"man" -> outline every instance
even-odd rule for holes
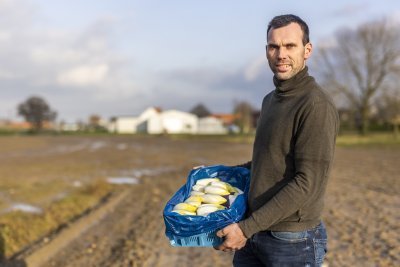
[[[327,233],[321,219],[324,195],[330,168],[332,163],[338,126],[338,114],[331,99],[324,93],[312,77],[308,75],[308,69],[305,63],[312,53],[312,46],[309,40],[309,30],[307,24],[296,15],[282,15],[272,19],[267,28],[267,39],[266,54],[270,68],[274,74],[273,79],[276,89],[264,97],[254,143],[252,161],[244,165],[251,169],[251,181],[248,199],[248,211],[245,219],[237,223],[229,225],[218,232],[217,236],[224,237],[224,243],[215,249],[226,251],[236,251],[233,261],[234,266],[321,266],[326,252]]]

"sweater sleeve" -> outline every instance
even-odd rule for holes
[[[306,202],[311,200],[321,192],[321,190],[325,190],[326,182],[330,166],[333,159],[333,155],[338,127],[338,116],[335,107],[330,103],[324,101],[310,104],[304,111],[300,117],[298,126],[294,138],[294,165],[296,169],[294,176],[276,195],[257,210],[251,213],[249,217],[244,220],[239,222],[239,226],[247,237],[251,237],[254,233],[265,230],[277,223],[294,214],[300,210]]]
[[[251,163],[253,162],[249,161],[248,162],[234,166],[237,167],[242,167],[246,168],[250,170],[251,168]]]

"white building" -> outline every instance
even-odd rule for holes
[[[224,126],[222,120],[219,119],[211,116],[207,116],[209,117],[200,118],[199,120],[198,127],[198,134],[227,134],[228,132],[227,128],[225,127]]]
[[[77,123],[62,123],[60,124],[59,125],[59,129],[62,131],[75,132],[81,129],[80,125]]]
[[[176,110],[169,110],[161,112],[159,109],[149,108],[139,116],[140,122],[137,127],[137,132],[143,133],[154,134],[160,134],[164,133],[171,134],[193,134],[197,133],[197,129],[198,119],[195,115],[188,113]]]
[[[196,134],[198,131],[198,118],[196,115],[189,113],[176,110],[169,110],[162,113],[161,116],[162,125],[164,132],[174,134],[179,134],[177,133],[186,134]]]
[[[176,110],[161,111],[159,108],[149,107],[137,117],[116,117],[111,123],[109,129],[111,132],[120,133],[136,133],[159,134],[165,133],[168,134],[223,134],[228,132],[224,127],[222,121],[216,118],[210,117],[199,119],[196,115],[189,113]]]
[[[108,131],[114,133],[129,134],[136,133],[136,129],[138,122],[138,118],[127,116],[123,116],[121,117],[117,117],[110,122],[108,126]]]
[[[151,107],[149,108],[148,108],[143,112],[141,114],[138,118],[137,132],[139,133],[158,134],[163,133],[163,129],[161,117],[162,112],[159,108]]]

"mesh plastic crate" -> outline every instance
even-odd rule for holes
[[[174,236],[170,239],[170,243],[172,246],[179,247],[211,247],[220,245],[223,241],[223,239],[217,236],[216,235],[216,231],[211,231],[213,232],[203,233],[204,234],[195,235],[187,237],[178,237]]]
[[[172,197],[167,203],[163,211],[163,216],[166,228],[165,233],[172,246],[179,247],[210,247],[220,245],[224,240],[216,236],[216,230],[221,229],[240,220],[246,212],[246,201],[250,180],[250,171],[242,167],[232,167],[220,165],[215,165],[191,170],[189,174],[186,182]],[[219,178],[244,192],[238,195],[235,200],[230,200],[230,206],[226,209],[213,212],[206,216],[180,215],[172,211],[177,204],[183,202],[190,194],[192,187],[197,181],[204,178]]]

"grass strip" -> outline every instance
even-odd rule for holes
[[[102,182],[97,183],[81,188],[62,199],[55,201],[45,208],[43,214],[32,214],[16,211],[5,214],[0,218],[0,250],[4,258],[9,258],[18,253],[26,249],[26,247],[42,239],[50,233],[55,231],[61,226],[70,223],[75,218],[89,209],[93,207],[103,198],[112,191],[112,186]]]

